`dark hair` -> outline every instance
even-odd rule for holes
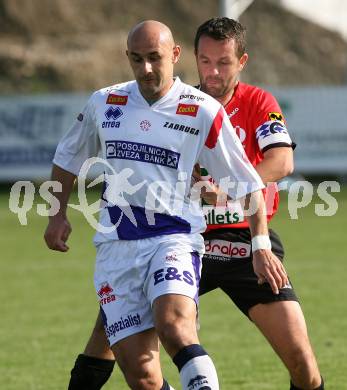
[[[246,47],[246,29],[243,25],[236,21],[232,19],[225,17],[217,17],[209,20],[200,25],[196,33],[194,43],[195,52],[197,52],[199,41],[202,36],[208,36],[216,40],[234,39],[236,44],[236,48],[237,54],[239,58],[245,53]]]

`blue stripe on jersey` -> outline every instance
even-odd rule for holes
[[[197,305],[199,301],[199,288],[201,276],[200,278],[200,263],[201,261],[200,256],[198,252],[192,252],[191,254],[192,258],[192,262],[194,270],[196,283],[197,288],[197,292],[194,298],[194,299]]]
[[[126,209],[115,206],[107,207],[112,224],[117,225],[117,233],[120,240],[135,240],[164,235],[180,233],[191,233],[191,225],[185,220],[177,216],[173,216],[159,213],[153,213],[154,220],[155,224],[149,224],[146,214],[145,208],[137,206],[131,206]],[[137,227],[129,218],[135,217]]]

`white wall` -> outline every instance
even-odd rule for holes
[[[338,32],[347,40],[347,0],[280,0],[281,5],[302,17],[321,25],[324,27]]]

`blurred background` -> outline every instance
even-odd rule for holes
[[[283,108],[289,128],[298,145],[296,153],[296,169],[303,174],[329,174],[345,178],[347,171],[347,134],[345,122],[347,107],[347,5],[345,1],[333,0],[300,1],[290,0],[219,0],[148,0],[142,3],[132,0],[55,0],[0,0],[0,182],[22,179],[40,180],[48,177],[52,157],[57,142],[83,106],[91,91],[133,78],[125,54],[127,33],[134,24],[149,18],[161,20],[172,29],[176,40],[184,47],[181,60],[176,69],[178,75],[185,81],[194,85],[198,83],[193,52],[193,40],[197,26],[209,18],[222,13],[240,20],[247,28],[250,59],[241,80],[262,86],[274,93]]]
[[[93,90],[133,78],[125,54],[127,32],[137,23],[146,19],[157,19],[167,24],[184,50],[176,72],[186,83],[197,84],[198,80],[193,52],[193,40],[197,27],[207,19],[223,14],[240,20],[247,27],[249,62],[242,74],[242,81],[258,85],[272,92],[280,102],[291,134],[298,145],[295,154],[295,178],[304,178],[314,183],[313,198],[309,205],[299,209],[298,220],[290,219],[286,193],[281,192],[282,206],[272,225],[281,235],[287,251],[287,267],[301,299],[320,366],[330,390],[347,390],[346,312],[344,300],[346,293],[345,278],[347,259],[343,244],[346,240],[347,200],[346,182],[347,168],[347,2],[343,0],[151,0],[0,0],[0,275],[1,279],[0,388],[7,390],[55,390],[67,388],[69,372],[78,353],[82,352],[96,314],[97,306],[92,284],[94,249],[91,243],[93,232],[81,214],[73,210],[69,211],[73,230],[69,243],[71,249],[67,254],[53,253],[46,248],[42,238],[47,221],[37,213],[36,204],[44,201],[36,197],[26,225],[21,225],[16,214],[9,211],[10,186],[17,180],[32,180],[35,184],[37,197],[39,184],[49,177],[52,158],[58,141],[75,119]],[[251,323],[241,316],[221,292],[213,292],[201,300],[201,340],[215,360],[223,390],[276,390],[289,389],[286,371]],[[337,212],[330,216],[318,217],[316,206],[328,207],[316,193],[318,183],[325,180],[336,180],[341,191],[331,194],[338,202]],[[176,371],[163,353],[164,374],[176,388],[180,388]],[[105,389],[127,389],[117,368],[115,374]],[[96,191],[89,194],[94,201],[99,196]],[[72,203],[78,202],[74,193]]]

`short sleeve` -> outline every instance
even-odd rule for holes
[[[81,167],[88,158],[97,156],[100,149],[100,143],[97,129],[94,117],[94,112],[92,100],[93,96],[92,96],[71,127],[63,137],[57,147],[53,161],[54,164],[71,173],[78,175]]]
[[[254,126],[256,139],[258,143],[259,149],[263,152],[273,147],[288,146],[288,147],[293,146],[293,143],[287,129],[285,120],[280,107],[274,96],[268,92],[257,88],[258,93],[257,94],[256,100],[253,106],[255,110],[253,114],[254,116],[253,124]]]
[[[256,137],[260,150],[263,152],[273,147],[288,146],[293,146],[293,143],[290,137],[285,124],[280,121],[266,121],[256,129]]]
[[[244,196],[248,193],[256,191],[264,187],[261,179],[249,161],[238,137],[231,124],[223,107],[221,107],[213,121],[212,125],[203,148],[199,157],[199,163],[206,168],[219,186],[223,182],[220,180],[227,180],[230,185],[228,188],[228,193],[231,198],[235,200]]]

